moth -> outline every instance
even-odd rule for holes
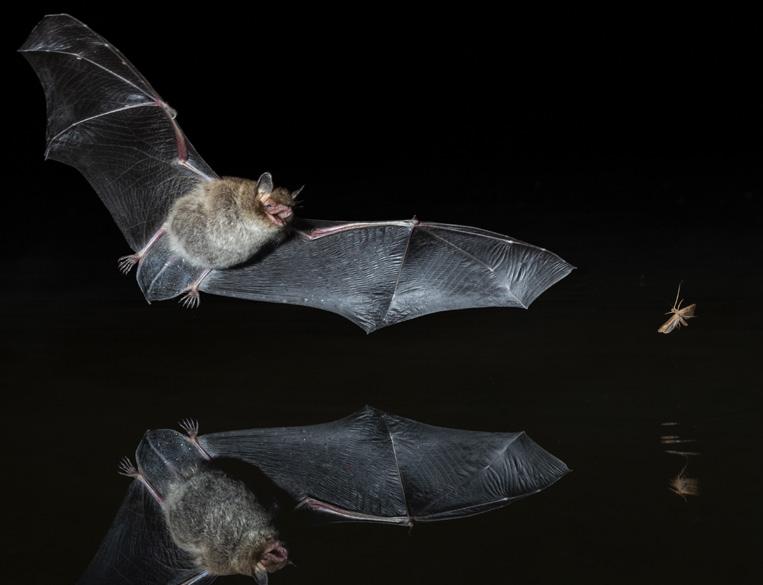
[[[700,495],[699,478],[684,477],[686,466],[676,476],[670,480],[669,485],[670,491],[681,497],[685,502],[687,496],[696,496]]]
[[[658,328],[657,333],[669,334],[675,329],[684,326],[688,326],[688,319],[693,318],[695,312],[696,304],[692,304],[682,308],[683,299],[679,300],[681,286],[680,282],[673,307],[665,314],[670,315],[669,319]]]

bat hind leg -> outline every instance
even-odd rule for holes
[[[203,457],[208,460],[212,458],[211,457],[198,441],[199,429],[199,423],[194,419],[186,418],[178,423],[181,429],[185,432],[188,437],[188,439],[198,450]]]
[[[199,433],[199,424],[197,420],[188,418],[182,420],[178,422],[179,427],[187,434],[190,439],[196,439]]]
[[[131,271],[134,266],[140,262],[141,256],[138,254],[133,254],[131,255],[123,256],[118,258],[118,268],[121,273],[127,275]]]
[[[136,478],[140,475],[136,468],[132,462],[128,457],[124,457],[120,462],[118,466],[119,474],[127,477],[131,477]]]
[[[186,291],[179,301],[180,304],[185,308],[191,309],[196,308],[200,305],[200,296],[199,287],[203,281],[211,271],[213,269],[206,269]]]
[[[118,269],[125,275],[129,273],[135,265],[139,264],[140,262],[152,246],[166,233],[166,229],[162,227],[154,234],[143,248],[134,254],[123,256],[118,259]]]
[[[197,288],[193,287],[188,290],[181,298],[179,301],[180,305],[187,309],[192,309],[200,307],[200,294]]]
[[[160,504],[162,503],[162,499],[159,495],[135,466],[128,457],[124,457],[120,462],[118,468],[119,474],[128,477],[139,480],[155,500]]]

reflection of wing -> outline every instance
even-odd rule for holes
[[[201,291],[253,300],[304,305],[335,312],[351,320],[367,332],[430,313],[457,309],[483,307],[527,307],[545,290],[568,274],[573,268],[556,255],[546,250],[487,231],[460,226],[412,221],[366,223],[310,222],[301,225],[301,231],[270,253],[240,268],[212,272],[202,284]]]
[[[538,446],[524,433],[491,433],[442,428],[391,415],[367,407],[353,415],[335,422],[310,426],[247,430],[211,434],[200,437],[201,446],[213,457],[229,457],[241,459],[259,468],[302,506],[330,514],[339,519],[402,524],[462,517],[498,508],[545,489],[569,471],[565,464]]]
[[[164,429],[147,432],[135,452],[139,471],[160,499],[166,495],[168,483],[191,475],[209,458],[235,458],[254,466],[303,507],[323,513],[333,520],[376,522],[409,525],[413,523],[463,517],[495,509],[545,489],[569,471],[565,464],[534,443],[525,433],[489,433],[435,427],[368,408],[335,422],[310,426],[257,429],[210,434],[198,438],[198,443],[175,431]],[[162,507],[141,482],[135,479],[102,544],[78,585],[185,585],[210,583],[212,578],[198,568],[190,557],[175,545],[165,523]]]
[[[196,566],[190,556],[176,546],[166,526],[163,512],[156,498],[164,498],[169,482],[193,473],[197,466],[204,458],[188,439],[175,431],[165,429],[147,432],[136,451],[136,460],[141,474],[149,484],[156,497],[138,480],[133,480],[126,497],[96,555],[78,585],[184,585],[210,583],[211,579]]]
[[[48,119],[46,156],[75,167],[86,177],[110,212],[133,250],[142,248],[162,224],[172,202],[205,177],[214,177],[214,173],[196,153],[174,120],[174,113],[139,72],[113,46],[82,23],[68,15],[51,15],[44,18],[35,28],[20,50],[38,75],[46,95]]]
[[[127,495],[98,551],[83,576],[78,580],[78,585],[177,585],[191,582],[195,584],[211,583],[211,578],[205,576],[193,581],[199,574],[199,570],[188,555],[175,546],[165,524],[160,506],[137,479],[131,484]]]

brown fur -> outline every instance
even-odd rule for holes
[[[218,269],[231,267],[246,261],[266,245],[277,243],[284,238],[291,217],[287,218],[284,225],[276,225],[269,217],[265,207],[269,202],[292,208],[294,201],[291,191],[280,187],[273,188],[270,174],[263,174],[259,181],[229,177],[218,179],[200,184],[190,192],[176,200],[170,211],[165,225],[172,250],[197,267]]]
[[[255,496],[243,483],[215,470],[200,469],[188,479],[173,485],[163,505],[165,516],[172,538],[179,547],[191,554],[198,566],[213,575],[225,575],[238,574],[254,576],[258,573],[277,571],[286,564],[286,550],[280,542],[270,513],[260,504]],[[268,551],[279,546],[282,555],[276,563],[270,562],[272,554]]]

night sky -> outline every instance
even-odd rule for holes
[[[201,10],[160,11],[151,5],[100,12],[61,5],[26,9],[5,20],[3,63],[11,181],[4,194],[2,335],[5,449],[4,573],[9,582],[74,583],[96,550],[129,483],[115,472],[120,457],[132,454],[145,429],[171,427],[184,416],[198,418],[203,432],[323,422],[344,416],[366,404],[435,425],[494,431],[524,431],[574,470],[554,487],[503,510],[465,520],[406,529],[363,525],[304,525],[288,538],[295,566],[271,576],[272,583],[754,583],[763,581],[759,552],[762,475],[760,456],[763,248],[761,28],[744,18],[669,19],[663,14],[494,15],[464,6],[464,13],[414,15],[382,5],[339,11],[256,4],[256,19],[214,5]],[[548,248],[578,267],[527,310],[487,309],[435,314],[367,335],[337,315],[301,307],[254,303],[204,295],[198,311],[182,310],[174,300],[147,305],[133,279],[117,272],[116,258],[130,252],[104,206],[75,169],[43,160],[45,128],[44,96],[29,65],[14,52],[44,13],[69,11],[119,48],[178,113],[178,121],[197,150],[219,174],[254,178],[267,169],[279,185],[305,186],[301,216],[348,220],[418,219],[479,226]],[[700,479],[701,495],[683,500],[668,489],[686,460],[666,453],[660,438],[668,433],[692,441],[686,475]],[[680,283],[698,315],[687,328],[664,337],[656,333]]]

